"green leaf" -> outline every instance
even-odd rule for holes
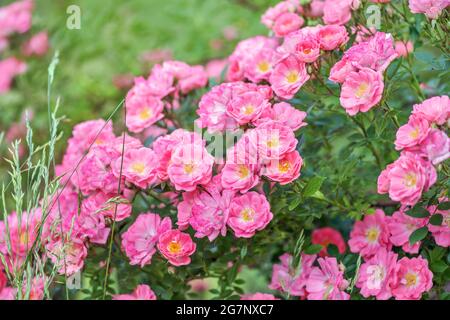
[[[329,254],[330,255],[334,257],[338,257],[339,255],[339,251],[337,246],[333,244],[330,244],[329,246],[328,244],[327,251]]]
[[[298,206],[301,202],[301,198],[300,195],[297,195],[293,200],[289,206],[289,208],[288,206],[289,211],[293,211],[294,209],[298,207]]]
[[[303,196],[306,197],[304,198],[313,196],[317,191],[319,191],[325,178],[317,176],[309,180],[303,191]]]
[[[431,214],[426,209],[421,206],[416,206],[411,209],[407,211],[406,210],[406,214],[412,217],[419,218],[424,218],[429,216]]]
[[[423,240],[427,235],[428,234],[428,230],[427,227],[423,227],[416,230],[410,235],[409,240],[410,245],[412,245],[419,241]]]
[[[443,202],[439,204],[437,208],[440,210],[450,210],[450,201],[446,201],[448,202]]]
[[[447,269],[448,265],[443,261],[437,261],[431,265],[431,270],[436,273],[441,273],[445,271]]]
[[[304,250],[305,255],[306,254],[310,254],[311,255],[319,253],[323,248],[323,246],[319,244],[313,244]]]
[[[429,223],[432,225],[437,226],[441,226],[443,221],[443,216],[440,214],[435,214],[429,219]]]

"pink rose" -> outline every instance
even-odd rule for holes
[[[412,115],[416,116],[419,118],[423,118],[427,120],[431,123],[435,123],[439,125],[443,125],[449,119],[450,115],[450,100],[448,96],[440,96],[436,97],[433,97],[426,100],[419,104],[414,105]]]
[[[279,16],[275,21],[275,23],[273,27],[273,31],[274,31],[276,36],[281,37],[283,37],[295,31],[300,29],[300,28],[304,23],[304,19],[295,13],[287,12]]]
[[[405,205],[414,205],[420,200],[422,193],[427,191],[436,181],[437,177],[436,171],[430,162],[422,159],[417,155],[409,153],[404,153],[392,164],[389,165],[380,175],[378,179],[378,191],[380,194],[389,193],[390,198],[395,201],[398,201]]]
[[[171,220],[167,217],[163,219],[157,214],[151,213],[144,214],[140,214],[135,221],[122,236],[122,247],[130,261],[130,265],[139,265],[142,267],[151,263],[151,259],[156,250],[155,246],[156,246],[159,236],[163,233],[171,228]]]
[[[380,248],[391,249],[392,245],[389,240],[389,230],[388,225],[389,217],[386,217],[382,209],[376,209],[375,214],[366,214],[362,221],[356,221],[350,234],[350,238],[348,242],[351,252],[358,253],[366,259],[370,258],[375,255]]]
[[[344,44],[349,40],[347,31],[345,27],[337,25],[328,25],[320,28],[317,34],[318,39],[320,44],[320,47],[324,50],[334,50],[338,48]]]
[[[190,256],[195,252],[196,248],[196,244],[194,243],[189,235],[178,230],[168,230],[160,235],[158,242],[158,248],[161,253],[172,265],[177,266],[188,265],[191,261]]]
[[[288,55],[287,57],[280,60],[275,66],[269,80],[274,91],[276,95],[284,99],[289,99],[293,98],[303,84],[308,80],[310,76],[306,73],[305,63],[293,55]]]
[[[422,242],[418,242],[411,246],[409,243],[409,238],[412,233],[418,229],[423,227],[427,225],[428,219],[422,218],[416,218],[408,216],[403,210],[394,212],[391,218],[388,222],[390,234],[390,240],[393,245],[397,246],[401,246],[404,251],[410,253],[418,253],[421,243]]]
[[[382,74],[367,68],[364,68],[357,72],[351,72],[343,83],[340,98],[341,105],[345,108],[347,113],[352,116],[357,114],[359,112],[366,112],[379,103],[382,97],[384,86]]]
[[[319,254],[321,257],[329,256],[327,251],[328,245],[332,244],[337,247],[340,254],[344,254],[346,250],[346,244],[340,232],[337,230],[330,227],[324,227],[316,229],[312,232],[311,239],[311,244],[319,244],[323,246],[323,248]]]
[[[430,131],[430,126],[427,120],[412,116],[409,120],[407,124],[400,127],[396,134],[395,146],[396,150],[408,149],[419,145],[427,138]]]
[[[130,294],[125,294],[113,295],[113,300],[157,300],[157,298],[155,294],[152,290],[148,285],[138,285],[134,291]]]
[[[368,298],[371,296],[375,296],[377,300],[389,300],[392,296],[391,286],[395,281],[397,262],[397,254],[394,253],[385,249],[379,249],[373,257],[367,260],[361,266],[359,270],[356,286],[362,290],[360,292],[363,297]]]
[[[409,0],[409,7],[412,13],[424,13],[428,18],[433,19],[437,19],[438,17],[445,8],[449,5],[449,1],[447,0]]]
[[[279,159],[271,160],[265,167],[262,174],[266,176],[273,181],[279,182],[282,186],[292,182],[300,176],[300,170],[303,163],[303,160],[300,155],[297,151],[293,151],[284,155]]]
[[[395,281],[391,286],[393,295],[397,300],[419,300],[424,292],[428,291],[432,288],[433,282],[432,284],[433,275],[428,266],[428,261],[420,257],[414,258],[410,258],[404,257],[398,261],[396,270]]]
[[[349,283],[344,277],[344,272],[338,264],[336,258],[325,257],[325,258],[318,258],[319,267],[313,267],[306,282],[307,300],[350,300],[350,295],[344,291],[348,287]]]
[[[272,220],[273,216],[270,210],[270,205],[265,196],[256,192],[249,192],[241,196],[236,197],[231,201],[228,224],[234,232],[236,237],[250,238],[258,231],[263,230],[268,224]]]
[[[34,55],[38,56],[42,56],[46,54],[49,48],[49,43],[48,36],[47,32],[41,32],[35,35],[24,44],[22,48],[22,53],[26,56],[30,56]]]

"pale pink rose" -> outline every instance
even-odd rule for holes
[[[317,18],[322,16],[324,11],[325,0],[312,0],[310,4],[310,9],[308,13],[309,16]]]
[[[195,89],[201,88],[207,85],[208,80],[208,76],[203,66],[191,66],[183,62],[179,61],[165,61],[162,66],[163,70],[173,75],[173,76],[177,82],[176,87],[182,94],[186,94]]]
[[[142,267],[151,263],[151,259],[156,250],[156,246],[159,236],[166,231],[171,229],[171,220],[167,217],[163,219],[157,214],[151,213],[147,213],[145,214],[140,214],[135,221],[122,236],[122,247],[130,261],[130,265],[139,265]]]
[[[20,33],[22,34],[26,32],[31,28],[32,20],[32,13],[34,5],[34,0],[23,0],[14,2],[9,5],[0,8],[0,38],[8,36],[14,33]]]
[[[262,174],[267,177],[273,181],[279,182],[282,186],[292,182],[300,176],[300,172],[303,160],[297,150],[284,155],[279,159],[272,160],[267,164],[263,170]]]
[[[306,282],[307,300],[350,300],[350,295],[344,291],[348,287],[349,283],[344,277],[344,272],[341,267],[337,262],[336,258],[327,257],[318,259],[319,267],[313,267]]]
[[[201,128],[208,128],[208,131],[212,133],[217,132],[223,132],[228,129],[233,129],[237,127],[237,124],[235,120],[227,115],[226,110],[232,95],[232,84],[226,83],[214,87],[202,97],[199,103],[199,107],[196,112],[200,118],[197,121],[197,125]]]
[[[240,300],[280,300],[274,296],[275,295],[265,293],[261,293],[257,292],[259,293],[250,294],[246,294],[241,296]]]
[[[384,211],[377,208],[374,214],[366,214],[362,221],[356,221],[350,234],[350,238],[348,242],[351,252],[358,253],[366,259],[370,258],[376,254],[379,249],[383,248],[389,250],[391,249],[392,245],[389,240],[389,230],[388,225],[389,217],[385,216]]]
[[[325,24],[332,25],[330,24],[342,25],[346,24],[351,18],[352,0],[325,0],[323,8],[323,19]]]
[[[119,178],[114,175],[111,166],[115,158],[111,157],[111,151],[108,147],[98,146],[92,148],[80,164],[76,173],[71,176],[71,183],[85,195],[88,195],[92,192],[99,190],[103,190],[104,192],[111,193],[117,192],[119,182]],[[121,184],[124,182],[124,177],[122,177]],[[80,160],[76,159],[75,165]],[[70,175],[73,172],[69,172]]]
[[[167,172],[170,180],[174,185],[177,190],[192,191],[196,189],[198,184],[205,185],[211,180],[212,174],[212,168],[214,163],[214,159],[201,144],[195,143],[197,144],[190,144],[180,145],[175,148],[172,154],[170,162],[168,166]]]
[[[278,290],[287,293],[292,296],[298,296],[304,298],[306,297],[307,293],[305,289],[306,283],[312,268],[313,263],[316,259],[316,255],[301,254],[301,260],[297,270],[294,269],[293,259],[291,255],[286,253],[279,257],[282,264],[274,264],[271,282],[268,287],[273,290]]]
[[[113,300],[157,300],[157,298],[155,294],[152,290],[148,285],[142,285],[142,284],[137,286],[135,290],[130,294],[125,294],[113,295]]]
[[[136,89],[136,94],[142,94],[154,96],[158,98],[162,99],[173,93],[176,89],[174,86],[175,79],[174,74],[162,66],[158,64],[154,65],[148,78],[146,82],[141,81],[135,85]],[[136,80],[141,78],[137,78]]]
[[[445,248],[450,246],[450,210],[440,210],[435,206],[431,206],[427,208],[431,215],[439,214],[443,216],[443,220],[441,225],[437,226],[430,224],[428,226],[429,231],[431,232],[435,240],[436,244],[440,246]],[[445,202],[449,199],[445,198],[439,202]]]
[[[390,198],[405,205],[415,205],[419,200],[421,198],[422,192],[425,192],[436,182],[437,174],[435,169],[430,162],[422,159],[417,155],[409,153],[403,153],[395,162],[387,166],[387,167],[380,175],[378,179],[378,191],[380,194],[389,193]]]
[[[163,113],[164,105],[162,101],[158,98],[151,96],[134,96],[134,98],[127,100],[128,102],[126,106],[127,110],[127,114],[126,123],[128,129],[132,132],[137,133],[141,132],[151,126],[164,117]]]
[[[302,127],[307,125],[307,123],[303,121],[306,117],[306,112],[297,109],[293,107],[288,103],[284,102],[273,104],[272,108],[269,108],[264,111],[261,116],[256,122],[256,127],[266,122],[271,121],[275,121],[280,123],[285,126],[290,127],[294,131],[295,131]]]
[[[131,183],[143,189],[147,188],[158,180],[157,174],[158,160],[157,156],[153,150],[149,148],[143,147],[139,149],[131,149],[126,151],[123,157],[116,159],[112,167],[112,171],[118,179],[120,176],[125,177],[126,181]]]
[[[101,213],[96,211],[92,211],[88,201],[86,200],[82,202],[80,213],[77,217],[76,221],[77,225],[77,235],[83,239],[88,238],[90,242],[98,244],[106,244],[109,234],[110,228],[106,226],[106,222],[105,218]]]
[[[337,247],[340,254],[344,254],[346,250],[346,244],[343,238],[341,233],[337,230],[330,227],[324,227],[316,229],[312,232],[311,239],[311,244],[319,244],[323,246],[323,249],[319,252],[319,256],[323,257],[328,256],[327,248],[331,243]]]
[[[350,60],[354,66],[359,69],[364,68],[369,68],[379,72],[385,71],[391,62],[398,56],[394,48],[394,41],[391,34],[380,32],[376,32],[373,36],[369,37],[368,40],[364,41],[353,46],[345,52],[344,57]]]
[[[196,133],[188,131],[184,129],[176,129],[170,134],[159,137],[154,141],[152,146],[158,158],[159,164],[157,170],[159,179],[163,181],[168,180],[167,168],[169,164],[173,151],[177,146],[185,144],[198,143],[205,145],[205,141]]]
[[[274,91],[276,95],[284,99],[292,99],[304,83],[308,80],[310,76],[306,73],[305,63],[301,61],[294,55],[289,55],[278,62],[275,66],[269,80]]]
[[[272,219],[273,215],[270,210],[270,205],[265,196],[253,191],[240,196],[235,197],[231,202],[229,214],[228,224],[234,232],[236,237],[250,238],[255,235],[256,232],[264,229]]]
[[[444,161],[450,157],[450,139],[445,132],[437,129],[433,128],[422,142],[417,148],[413,148],[412,152],[417,152],[422,155],[430,161],[431,161],[434,166]]]
[[[285,126],[278,122],[272,121],[264,123],[251,131],[248,131],[248,136],[251,143],[257,147],[258,157],[259,163],[267,163],[272,160],[276,160],[281,158],[288,153],[293,152],[297,145],[298,141],[295,137],[294,133],[291,128]]]
[[[0,301],[5,300],[5,301],[9,301],[16,300],[17,290],[14,288],[10,287],[6,287],[2,290],[0,290]]]
[[[408,123],[404,125],[399,128],[396,134],[395,146],[396,150],[408,149],[419,145],[427,138],[431,128],[427,120],[414,116],[409,119]]]
[[[283,37],[291,33],[300,29],[300,28],[304,23],[304,21],[302,17],[301,17],[297,14],[289,12],[286,12],[281,15],[276,19],[274,24],[273,27],[273,32],[274,30],[276,36],[281,37]]]
[[[357,68],[354,67],[349,59],[344,57],[344,58],[339,61],[331,68],[330,73],[329,80],[330,80],[337,83],[343,83],[351,73],[357,71]]]
[[[39,208],[33,210],[29,213],[25,212],[19,215],[14,212],[7,216],[7,227],[4,221],[0,221],[0,251],[9,267],[13,266],[14,268],[21,267],[21,265],[28,252],[32,246],[38,235],[38,230],[42,217],[42,210]]]
[[[274,63],[275,50],[278,45],[277,39],[261,36],[257,36],[239,42],[234,51],[228,59],[229,63],[227,74],[227,81],[240,81],[246,78],[256,83],[262,80],[268,80]]]
[[[278,17],[285,13],[292,12],[296,12],[294,11],[299,10],[300,4],[298,0],[285,0],[287,1],[282,1],[273,7],[271,7],[265,12],[261,18],[261,22],[266,26],[269,28],[272,28],[274,24]]]
[[[347,31],[345,27],[337,25],[328,25],[320,28],[317,34],[317,36],[320,46],[324,50],[334,50],[340,47],[345,44],[349,40]]]
[[[425,119],[432,123],[437,123],[435,124],[441,125],[445,124],[450,117],[450,101],[449,97],[445,95],[446,96],[439,96],[430,98],[424,101],[420,104],[414,105],[412,114],[417,117]]]
[[[216,81],[220,81],[223,73],[227,66],[227,60],[225,59],[216,59],[208,62],[205,67],[205,70],[209,78],[215,79]]]
[[[429,219],[423,218],[416,218],[409,216],[402,210],[394,212],[394,213],[388,223],[390,234],[390,242],[395,246],[401,246],[404,251],[410,253],[418,253],[421,243],[420,241],[411,246],[409,243],[409,238],[412,233],[418,229],[423,227],[427,225]]]
[[[38,56],[42,56],[46,54],[49,48],[49,43],[48,36],[47,32],[44,31],[39,33],[35,35],[24,44],[22,48],[22,53],[26,56],[31,56],[33,55]]]
[[[11,57],[0,61],[0,94],[8,92],[11,88],[12,83],[14,78],[18,75],[22,74],[27,70],[27,65],[23,62],[19,60],[14,57]]]
[[[253,164],[239,163],[235,163],[232,161],[225,164],[221,172],[221,183],[224,188],[242,192],[244,193],[256,186],[259,182],[259,166]]]
[[[450,3],[448,0],[409,0],[409,7],[412,13],[424,13],[428,18],[433,19],[437,19],[441,13]]]
[[[97,212],[103,215],[108,218],[113,219],[115,216],[116,221],[121,221],[127,218],[131,215],[132,211],[132,206],[129,200],[123,196],[118,196],[114,194],[107,194],[101,191],[98,191],[85,199],[82,204],[87,211],[93,212]]]
[[[258,92],[249,92],[241,95],[231,100],[230,104],[227,107],[227,114],[231,117],[236,120],[239,125],[243,125],[254,121],[258,119],[264,110],[270,108],[270,103],[263,95]]]
[[[196,248],[196,244],[192,240],[189,234],[182,232],[178,230],[168,230],[160,235],[157,246],[162,255],[174,266],[181,266],[190,264],[191,260],[190,256],[195,252]]]
[[[362,264],[359,270],[356,285],[360,290],[361,295],[366,298],[373,296],[378,300],[389,300],[392,296],[391,286],[395,281],[397,261],[397,254],[394,253],[385,249],[379,249],[373,257]]]
[[[360,112],[366,112],[379,103],[382,97],[384,86],[382,74],[367,68],[364,68],[357,72],[351,72],[347,77],[342,86],[340,101],[341,104],[349,115],[353,116]]]
[[[395,44],[395,50],[400,57],[406,57],[414,50],[413,45],[414,44],[410,41],[396,41]]]
[[[428,266],[428,261],[420,257],[414,258],[410,258],[404,257],[398,261],[396,270],[395,281],[391,286],[393,296],[398,300],[419,300],[422,296],[422,294],[429,291],[432,287],[433,283],[432,284],[433,275]]]
[[[177,205],[178,213],[178,219],[177,224],[181,230],[186,229],[190,224],[196,232],[195,237],[201,238],[206,237],[212,242],[219,234],[226,236],[226,224],[228,217],[230,203],[234,196],[235,192],[231,190],[226,190],[221,187],[221,175],[216,175],[204,188],[204,190],[196,190],[192,192],[187,192],[183,193],[183,200]]]
[[[84,262],[87,256],[88,250],[86,245],[81,239],[74,237],[71,234],[69,239],[68,239],[49,242],[45,247],[47,256],[52,262],[56,267],[59,274],[64,274],[70,276],[76,273],[82,269],[84,265]]]

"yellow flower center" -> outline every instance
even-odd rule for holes
[[[311,49],[309,48],[305,48],[304,50],[303,48],[303,53],[306,54],[310,54],[311,53]]]
[[[242,113],[246,115],[252,115],[254,113],[255,109],[253,105],[250,104],[245,106],[242,109]]]
[[[417,176],[413,173],[409,173],[405,175],[404,180],[406,186],[408,187],[412,187],[416,186],[417,182]]]
[[[255,211],[251,208],[245,208],[245,209],[241,211],[241,217],[243,221],[248,222],[253,221],[253,217],[255,213]]]
[[[286,76],[286,81],[290,84],[297,82],[299,80],[299,76],[298,72],[294,71],[290,71]]]
[[[414,130],[410,132],[409,136],[413,139],[417,139],[419,135],[419,128],[415,128]]]
[[[148,108],[144,108],[139,114],[139,118],[142,120],[147,120],[152,117],[152,113],[150,109]]]
[[[141,174],[144,172],[145,168],[145,167],[144,163],[140,162],[137,162],[131,165],[133,166],[131,166],[132,170],[136,173]]]
[[[190,174],[192,173],[194,169],[194,165],[192,164],[185,164],[184,167],[184,171],[186,174]]]
[[[239,165],[238,170],[238,176],[242,179],[247,178],[249,174],[249,170],[247,166],[243,165]]]
[[[411,287],[416,285],[417,283],[417,275],[413,273],[410,272],[405,275],[406,285],[407,287]]]
[[[26,245],[28,242],[28,236],[26,232],[22,233],[21,232],[19,239],[21,245]]]
[[[288,172],[290,168],[290,165],[288,161],[287,160],[283,160],[282,162],[281,160],[278,166],[278,168],[279,172],[284,173]]]
[[[179,254],[182,248],[181,243],[177,241],[172,241],[168,244],[167,248],[169,252],[173,254]]]
[[[267,147],[271,148],[275,148],[279,146],[279,141],[278,137],[274,136],[266,142]]]
[[[259,62],[257,66],[259,70],[261,73],[265,73],[269,71],[270,69],[270,64],[266,61],[263,61]]]
[[[358,98],[360,98],[365,95],[369,87],[369,85],[367,83],[363,82],[358,87],[355,92],[355,96]]]
[[[377,228],[373,227],[374,228],[369,228],[366,232],[366,237],[368,241],[368,242],[373,243],[377,241],[379,234],[379,230]]]

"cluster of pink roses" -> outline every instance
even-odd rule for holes
[[[177,61],[168,61],[160,65],[158,64],[154,66],[148,78],[139,77],[134,80],[134,85],[127,95],[125,103],[127,114],[126,125],[131,132],[138,133],[148,128],[163,118],[165,110],[177,109],[179,106],[179,99],[181,95],[184,95],[195,89],[204,87],[208,81],[208,76],[203,66],[190,66],[183,62]]]
[[[349,115],[353,116],[359,112],[366,112],[380,102],[384,90],[383,73],[389,65],[397,56],[391,35],[380,32],[378,32],[367,40],[357,43],[345,52],[341,60],[334,65],[330,71],[329,80],[342,84],[340,99],[341,104]]]
[[[9,37],[16,33],[23,34],[30,30],[32,22],[32,13],[34,5],[34,0],[21,0],[0,8],[0,54],[9,44],[8,36]],[[0,59],[0,94],[8,92],[10,89],[14,78],[26,71],[27,67],[25,62],[15,57],[9,57],[4,59]],[[26,57],[35,55],[40,56],[44,55],[48,49],[48,36],[46,32],[40,32],[23,44],[21,54]]]
[[[350,235],[349,246],[352,252],[361,254],[365,261],[361,266],[356,286],[361,288],[361,294],[365,297],[373,296],[379,299],[388,299],[393,296],[397,299],[420,299],[423,293],[431,289],[433,275],[428,267],[428,261],[420,257],[410,258],[404,257],[397,261],[398,255],[391,251],[393,246],[401,246],[403,251],[414,254],[418,253],[420,246],[420,242],[410,245],[409,236],[416,230],[428,224],[428,218],[416,218],[408,216],[402,208],[391,216],[386,216],[382,210],[377,209],[374,214],[366,215],[362,221],[356,222]],[[447,222],[448,218],[445,218],[441,226],[428,225],[438,245],[445,247],[450,246],[450,229]],[[446,217],[450,214],[450,210],[442,211],[430,206],[428,209],[431,214],[441,214]]]
[[[438,210],[435,205],[427,208],[431,215],[440,214],[444,217],[442,224],[438,226],[429,224],[428,218],[416,218],[408,216],[402,209],[387,217],[382,210],[377,209],[374,214],[367,214],[363,220],[355,223],[348,242],[351,252],[360,254],[364,260],[356,276],[356,284],[364,298],[373,297],[382,301],[393,297],[399,300],[413,300],[420,299],[423,293],[427,292],[431,289],[433,275],[429,268],[427,260],[419,256],[411,258],[405,257],[398,259],[398,255],[392,251],[393,246],[401,246],[404,252],[417,254],[420,247],[420,241],[411,246],[408,239],[415,230],[427,225],[438,245],[444,247],[450,247],[450,229],[449,224],[450,210]],[[312,243],[323,245],[323,249],[320,253],[321,258],[317,258],[318,266],[314,266],[316,255],[302,254],[298,266],[294,266],[292,256],[286,253],[280,257],[281,263],[273,265],[273,276],[268,288],[310,300],[348,300],[351,296],[345,291],[349,285],[349,281],[344,278],[345,267],[338,263],[336,258],[328,257],[327,246],[332,243],[337,246],[340,254],[345,253],[346,246],[341,234],[335,229],[327,227],[314,230],[312,237]]]
[[[378,179],[378,193],[383,194],[388,193],[390,198],[395,201],[399,201],[403,205],[408,205],[413,206],[420,200],[422,193],[427,191],[436,181],[437,177],[436,171],[433,165],[436,165],[450,157],[450,140],[445,131],[444,127],[447,123],[450,117],[450,100],[448,96],[441,96],[428,99],[419,104],[414,105],[412,113],[407,124],[398,129],[395,144],[395,148],[401,152],[400,156],[394,163],[390,164],[381,173]]]

